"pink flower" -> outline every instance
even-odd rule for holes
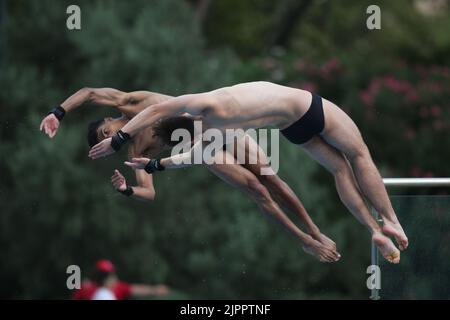
[[[263,68],[267,70],[269,70],[273,69],[278,65],[278,61],[275,59],[271,57],[269,57],[264,59],[263,58],[262,64]]]
[[[411,90],[412,89],[412,85],[408,82],[403,80],[400,80],[391,75],[384,77],[384,82],[385,86],[393,91],[393,92],[398,93],[407,92]]]
[[[450,68],[446,66],[433,65],[431,68],[432,72],[436,74],[441,75],[445,77],[446,77],[450,76]]]
[[[408,91],[405,97],[405,100],[409,103],[414,103],[418,101],[418,95],[416,91],[417,90],[412,90]]]
[[[302,88],[307,91],[311,92],[315,92],[317,89],[317,87],[315,83],[311,82],[306,82],[302,84]]]
[[[411,169],[411,176],[416,177],[420,177],[422,172],[421,168],[417,166],[416,166],[412,168]]]
[[[332,75],[340,68],[340,63],[338,59],[334,58],[332,58],[322,65],[319,70],[319,75],[326,80],[330,80]]]
[[[300,58],[296,60],[294,64],[294,69],[298,71],[303,71],[305,70],[307,65],[305,60],[301,58]]]
[[[328,81],[332,79],[332,74],[329,72],[325,72],[321,71],[320,73],[320,77],[326,81]]]
[[[362,91],[361,93],[360,91],[360,98],[366,107],[367,106],[373,106],[374,104],[374,98],[371,92],[366,91]]]
[[[416,136],[416,131],[414,129],[410,128],[409,128],[405,131],[404,135],[407,140],[413,140]]]
[[[429,88],[431,92],[436,93],[441,93],[443,89],[443,87],[441,83],[434,82],[430,82],[429,84]]]
[[[431,113],[434,117],[438,117],[442,114],[442,110],[440,106],[434,105],[431,108]]]
[[[450,76],[450,68],[446,66],[444,66],[441,71],[443,73],[441,74],[447,77]]]
[[[322,65],[321,69],[323,69],[325,71],[332,71],[336,70],[340,68],[340,63],[338,59],[337,58],[333,58],[329,60],[324,64]]]
[[[424,177],[429,178],[434,177],[434,176],[433,172],[429,171],[427,171],[424,176]]]
[[[435,120],[433,123],[433,127],[436,131],[440,131],[444,128],[444,124],[442,120]]]
[[[444,87],[441,83],[434,81],[426,81],[418,84],[420,91],[427,93],[441,94],[444,89]]]
[[[382,83],[381,79],[379,78],[373,78],[369,86],[369,92],[373,95],[379,94],[378,93],[381,87]]]

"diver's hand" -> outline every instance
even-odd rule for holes
[[[58,130],[60,123],[60,122],[52,112],[51,114],[47,115],[42,121],[40,125],[40,131],[44,131],[50,138],[53,138],[56,134]]]
[[[170,290],[166,285],[157,285],[153,287],[153,294],[156,296],[165,296],[169,294]]]
[[[119,191],[125,191],[127,188],[126,180],[124,176],[116,169],[114,172],[114,174],[111,178],[111,181],[115,189]]]
[[[109,155],[113,154],[115,152],[111,145],[112,138],[107,138],[93,147],[91,149],[88,156],[93,160],[108,156]]]
[[[150,159],[146,158],[134,158],[130,161],[132,162],[126,161],[125,164],[134,170],[145,169],[146,165],[150,162]]]

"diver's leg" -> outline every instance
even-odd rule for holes
[[[308,234],[312,236],[315,240],[319,241],[330,249],[336,250],[336,243],[320,232],[320,230],[314,222],[303,205],[301,201],[287,183],[280,178],[268,165],[268,159],[264,151],[257,143],[257,142],[248,136],[244,139],[240,139],[237,144],[238,148],[244,148],[247,155],[247,161],[252,157],[258,161],[251,163],[248,161],[244,164],[244,167],[251,171],[270,192],[280,206],[297,215],[305,226]],[[269,173],[266,171],[271,171],[271,174],[261,174],[263,168],[265,168],[265,173]]]
[[[293,235],[302,242],[303,249],[308,253],[313,255],[322,262],[331,262],[338,261],[339,257],[338,253],[326,247],[298,228],[285,214],[278,205],[271,197],[269,191],[262,185],[254,174],[239,164],[231,164],[234,160],[230,154],[223,152],[223,156],[228,158],[226,164],[215,164],[207,166],[210,171],[226,182],[244,192],[256,203],[262,212],[279,222]],[[216,157],[221,155],[216,154]]]
[[[408,239],[395,213],[380,174],[372,159],[368,148],[364,141],[360,132],[353,120],[344,112],[334,104],[324,99],[325,128],[321,135],[325,141],[343,153],[349,161],[352,168],[360,189],[372,206],[379,212],[383,219],[384,224],[383,231],[386,234],[394,237],[402,250],[407,248],[408,244]]]
[[[348,209],[355,217],[359,221],[368,228],[382,255],[389,261],[394,263],[398,263],[400,259],[400,253],[389,238],[384,236],[380,227],[371,214],[360,192],[356,183],[352,172],[345,158],[340,151],[326,143],[321,137],[315,136],[309,141],[301,146],[309,155],[328,170],[334,177],[337,190],[341,200]]]

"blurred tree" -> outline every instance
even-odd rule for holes
[[[279,1],[212,1],[202,23],[188,2],[170,0],[152,1],[30,1],[7,1],[10,20],[0,27],[8,34],[8,50],[0,74],[0,137],[0,200],[3,204],[0,217],[0,245],[3,249],[0,267],[0,296],[7,298],[31,298],[66,297],[65,268],[70,264],[80,264],[85,275],[93,261],[102,256],[114,260],[123,279],[145,282],[166,282],[178,289],[176,297],[201,298],[366,298],[365,269],[369,262],[369,237],[339,202],[331,176],[292,145],[281,142],[281,174],[299,195],[322,230],[336,240],[344,259],[337,265],[321,265],[303,253],[297,243],[262,218],[254,204],[201,167],[169,172],[156,176],[157,200],[151,204],[134,203],[113,191],[108,181],[113,169],[122,167],[123,154],[101,162],[88,162],[85,138],[85,123],[105,115],[104,111],[94,110],[69,114],[55,140],[51,141],[37,131],[39,121],[52,106],[83,86],[109,86],[127,90],[146,89],[170,94],[203,91],[237,82],[263,79],[316,91],[341,105],[360,126],[377,162],[386,175],[430,175],[446,174],[442,164],[450,155],[444,147],[448,142],[448,61],[450,44],[448,11],[439,16],[429,17],[417,11],[409,0],[382,1],[382,32],[369,32],[365,27],[367,1]],[[82,7],[82,31],[72,32],[65,28],[65,9],[71,3]],[[242,65],[233,51],[247,59]]]
[[[292,37],[292,34],[299,21],[308,13],[308,9],[313,3],[313,1],[294,1],[282,1],[278,2],[278,6],[277,11],[280,12],[275,15],[276,21],[272,30],[272,35],[270,40],[267,47],[276,47],[280,46],[283,47],[288,48]]]
[[[7,16],[7,9],[5,0],[0,0],[0,65],[3,66],[5,62],[6,54],[6,49],[7,43],[5,27],[4,26],[6,22]]]
[[[410,1],[378,1],[382,11],[382,31],[369,31],[366,27],[366,8],[373,2],[367,1],[314,1],[307,9],[307,13],[294,20],[292,32],[281,33],[285,39],[270,50],[264,50],[272,31],[282,32],[273,27],[279,13],[272,2],[263,9],[264,1],[257,5],[249,2],[236,4],[232,2],[219,0],[211,9],[210,22],[205,32],[212,46],[232,45],[247,61],[238,72],[238,77],[241,81],[268,80],[317,92],[341,106],[359,125],[376,161],[384,176],[403,176],[424,177],[448,175],[443,164],[450,160],[450,153],[441,148],[449,143],[448,85],[448,70],[450,51],[450,40],[448,36],[450,10],[449,6],[443,6],[432,15],[426,14]],[[353,271],[368,263],[363,249],[353,243],[367,236],[355,229],[349,218],[340,220],[342,224],[337,236],[338,243],[351,252],[353,261],[341,275],[346,284],[340,287],[341,294],[351,292],[350,285],[361,281]],[[310,176],[325,189],[310,188],[308,194],[320,194],[322,202],[307,207],[321,212],[318,221],[327,225],[335,223],[336,211],[347,211],[340,206],[328,174],[321,168]],[[288,168],[289,172],[298,172],[298,163],[283,153],[282,169]],[[319,282],[321,286],[326,287],[327,276],[323,274],[324,282]],[[289,1],[278,1],[279,8],[285,6]],[[307,1],[297,1],[297,6],[306,5]],[[313,291],[305,289],[309,297]]]
[[[2,209],[0,242],[4,251],[3,262],[0,268],[0,277],[6,284],[0,291],[1,297],[63,297],[69,295],[65,285],[65,268],[71,263],[80,264],[84,270],[100,256],[107,256],[116,261],[124,275],[150,282],[166,280],[170,262],[161,257],[155,239],[159,229],[152,216],[145,214],[151,207],[153,212],[160,212],[158,203],[144,206],[122,198],[109,186],[109,177],[112,169],[120,165],[120,157],[107,162],[93,163],[87,160],[87,147],[85,142],[86,122],[87,118],[105,116],[102,112],[91,110],[88,116],[82,112],[69,115],[56,139],[51,141],[38,132],[38,124],[49,108],[83,86],[112,86],[127,90],[147,89],[171,93],[193,91],[230,82],[230,73],[237,62],[229,52],[206,52],[191,12],[184,2],[166,1],[155,4],[144,1],[136,1],[127,5],[120,1],[77,1],[82,9],[82,32],[70,32],[65,27],[65,9],[69,1],[43,1],[39,2],[15,1],[8,3],[12,17],[7,26],[10,39],[7,61],[0,74],[1,91],[0,98],[2,141],[0,167],[3,173],[0,188],[0,198],[6,203]],[[171,185],[169,178],[160,184]]]

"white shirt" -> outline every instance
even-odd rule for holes
[[[98,288],[92,298],[92,300],[117,300],[113,292],[107,288],[101,287],[102,288]]]

